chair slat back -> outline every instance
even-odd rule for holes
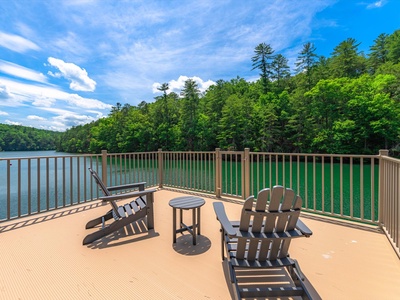
[[[110,196],[111,194],[108,190],[106,186],[105,186],[103,182],[98,175],[97,172],[90,168],[88,168],[91,174],[95,180],[96,183],[99,187],[102,192],[103,192],[104,196]]]
[[[254,198],[255,197],[251,196],[249,197],[248,197],[243,205],[241,216],[240,225],[239,229],[242,231],[246,231],[249,229],[251,220],[251,215],[246,213],[246,212],[251,211],[253,206]]]
[[[294,230],[299,217],[302,204],[302,199],[291,189],[280,186],[275,186],[271,189],[267,188],[260,191],[254,206],[254,197],[249,197],[243,205],[239,229],[242,233],[238,240],[236,252],[236,258],[252,261],[256,260],[263,261],[286,257],[288,254],[291,238],[280,238],[271,236],[271,233],[282,233],[286,231]],[[264,237],[259,237],[262,233],[269,236],[268,238]]]
[[[105,196],[110,196],[111,194],[110,192],[104,184],[103,182],[98,175],[97,172],[90,168],[88,168],[95,181],[99,188]],[[124,216],[124,214],[120,209],[115,201],[111,201],[109,202],[113,209],[114,213],[113,215],[115,219],[116,219],[120,218]]]

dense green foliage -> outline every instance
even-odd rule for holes
[[[165,150],[213,150],[217,147],[233,150],[241,150],[247,147],[254,151],[355,154],[377,154],[379,149],[398,149],[400,134],[400,29],[391,35],[383,34],[378,36],[367,55],[358,51],[359,43],[350,37],[334,48],[331,57],[318,56],[313,43],[306,43],[297,57],[295,74],[291,74],[287,59],[281,54],[273,55],[274,51],[271,46],[263,43],[255,47],[255,54],[252,58],[253,68],[259,70],[260,78],[257,82],[248,82],[239,77],[229,81],[219,80],[204,93],[200,93],[195,81],[188,79],[180,95],[168,92],[168,84],[164,84],[158,89],[164,93],[151,103],[142,102],[137,106],[117,104],[107,117],[87,125],[74,127],[64,133],[57,150],[71,152],[98,152],[103,149],[114,152],[153,151],[161,148]]]
[[[56,149],[56,142],[60,137],[62,133],[52,131],[44,130],[28,127],[13,125],[0,124],[0,151],[24,151],[47,150],[52,150]]]

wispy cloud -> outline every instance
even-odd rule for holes
[[[47,119],[44,118],[39,116],[33,115],[28,115],[27,118],[28,120],[32,120],[43,121]]]
[[[25,124],[27,117],[30,123],[25,125],[33,124],[36,127],[40,127],[46,129],[62,131],[69,127],[82,124],[93,121],[101,117],[110,110],[112,106],[96,99],[86,98],[76,94],[69,94],[53,86],[38,84],[33,84],[23,83],[6,78],[0,78],[0,95],[2,95],[1,89],[8,92],[3,92],[8,98],[0,102],[0,106],[7,107],[24,107],[27,112],[33,109],[36,113],[38,110],[47,112],[48,117],[44,117],[36,114],[21,115],[18,117],[14,114],[15,120],[13,122],[21,124]],[[28,116],[36,116],[43,117],[43,121],[36,118],[28,117]]]
[[[0,59],[0,71],[13,76],[33,81],[41,82],[43,83],[47,82],[47,80],[46,76],[41,73],[38,73],[38,72],[10,62],[5,61]]]
[[[10,34],[0,31],[0,46],[4,47],[8,49],[19,53],[23,53],[29,51],[29,50],[33,50],[37,51],[41,49],[39,46],[33,42],[20,36],[12,34]]]
[[[49,56],[48,61],[50,65],[58,69],[60,72],[53,73],[50,71],[47,73],[51,76],[59,78],[62,77],[70,81],[70,88],[75,91],[94,91],[96,87],[96,82],[88,76],[87,71],[72,63],[67,63],[60,59],[53,58]]]
[[[387,1],[385,0],[379,0],[381,1],[376,1],[367,5],[367,9],[381,8],[382,7],[386,4]]]
[[[12,121],[7,119],[6,121],[5,119],[5,123],[9,125],[22,125],[22,123],[20,122]]]

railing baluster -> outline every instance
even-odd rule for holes
[[[325,213],[325,161],[324,157],[321,157],[321,212]]]
[[[32,206],[31,199],[31,160],[32,159],[28,158],[28,164],[27,162],[28,171],[27,169],[28,175],[28,184],[27,182],[28,190],[28,215],[31,215],[31,204]]]
[[[349,185],[350,193],[350,208],[349,206],[350,212],[350,217],[352,218],[354,217],[353,204],[353,193],[354,195],[353,186],[353,159],[354,158],[350,157],[350,168],[349,173],[350,187]]]
[[[361,220],[364,220],[364,162],[362,157],[360,160],[360,198],[360,216]]]
[[[340,160],[340,215],[343,216],[343,158],[341,155]]]
[[[10,209],[11,203],[11,182],[10,184],[11,178],[10,171],[11,162],[10,160],[6,160],[7,180],[6,179],[7,185],[7,196],[6,203],[7,219],[10,219],[11,217],[11,207]]]
[[[331,168],[330,170],[331,176],[330,178],[331,182],[330,187],[331,185],[331,199],[330,197],[331,203],[331,214],[333,217],[334,213],[334,159],[332,155],[330,159],[330,164]]]
[[[18,196],[17,195],[18,199],[18,217],[21,217],[21,208],[22,204],[21,193],[21,159],[19,159],[17,160],[18,164]]]
[[[314,155],[312,156],[313,160],[313,170],[312,175],[313,179],[313,211],[317,211],[316,202],[316,156]]]
[[[62,183],[63,189],[63,207],[67,206],[66,205],[66,171],[65,173],[66,167],[65,169],[66,165],[65,158],[64,156],[62,159],[62,166],[63,164],[62,173],[62,179],[63,185]]]
[[[49,182],[50,184],[49,175],[49,159],[50,158],[46,157],[46,188],[46,210],[49,210],[50,205],[49,192]]]
[[[41,177],[40,170],[40,158],[37,158],[37,212],[38,214],[41,210],[40,209],[41,204],[40,186],[40,175]]]
[[[54,194],[55,200],[54,198],[55,203],[55,207],[57,210],[58,206],[58,160],[55,156],[54,158]]]

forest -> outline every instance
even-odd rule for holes
[[[56,143],[61,135],[63,133],[46,130],[43,130],[24,126],[14,125],[0,124],[0,151],[26,151],[49,150],[54,150],[56,147]]]
[[[381,33],[369,48],[369,53],[364,53],[358,50],[360,43],[351,37],[336,46],[329,57],[319,56],[313,43],[305,43],[297,57],[294,71],[288,65],[288,59],[281,54],[276,54],[271,45],[263,43],[256,46],[253,53],[249,54],[254,72],[258,72],[260,77],[256,82],[249,82],[238,76],[228,81],[219,80],[205,92],[201,93],[195,80],[188,79],[180,93],[170,92],[167,82],[158,87],[162,93],[150,103],[143,101],[138,106],[116,103],[107,117],[85,125],[73,127],[63,133],[56,146],[57,151],[80,153],[97,153],[104,149],[114,153],[122,152],[154,151],[160,148],[166,151],[209,151],[219,148],[226,150],[242,150],[249,147],[252,151],[296,153],[377,154],[380,149],[388,149],[398,154],[400,138],[400,29],[390,34]]]

